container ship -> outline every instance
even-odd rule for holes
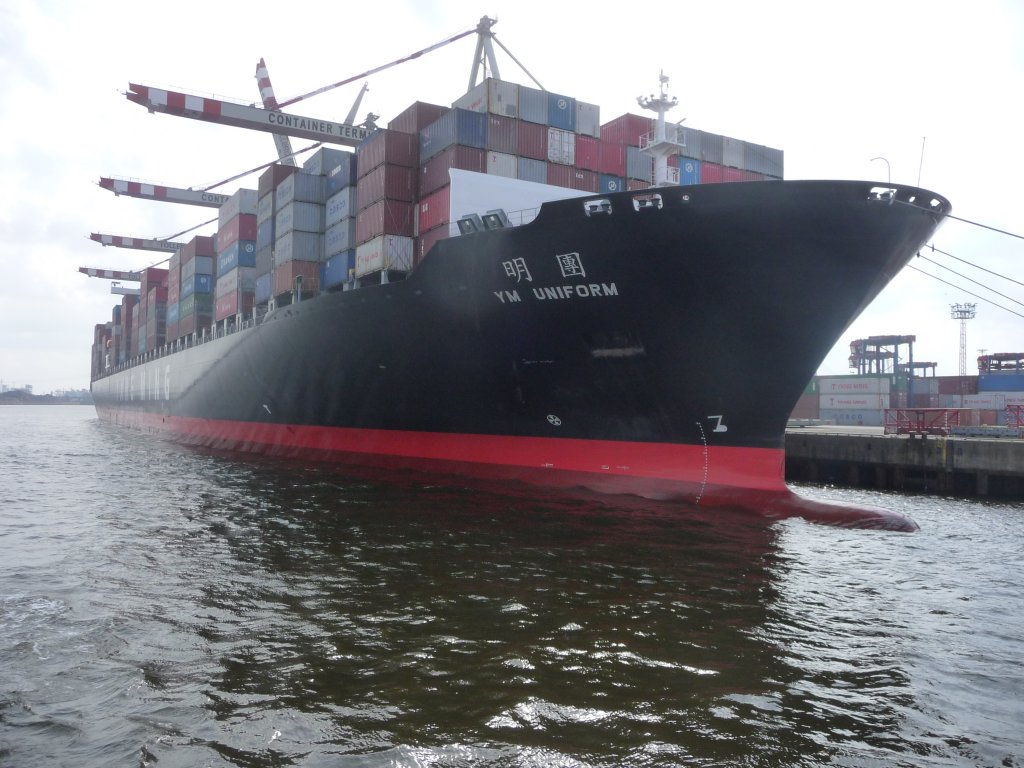
[[[178,247],[166,267],[141,270],[139,296],[125,296],[107,323],[96,326],[91,389],[100,419],[206,448],[389,469],[402,469],[754,509],[769,514],[831,515],[789,491],[784,481],[785,424],[819,364],[846,328],[930,237],[950,208],[947,199],[921,188],[864,181],[785,181],[781,151],[665,121],[673,105],[662,77],[661,92],[641,101],[656,117],[629,114],[601,123],[598,106],[490,77],[448,106],[416,102],[383,128],[367,131],[353,152],[323,147],[300,167],[276,163],[261,174],[257,189],[240,189],[220,204],[218,231]]]

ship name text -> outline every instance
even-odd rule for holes
[[[593,298],[619,296],[618,288],[615,282],[609,283],[596,283],[572,285],[545,286],[532,288],[525,295],[525,300],[565,300],[577,298]],[[493,293],[502,304],[512,304],[524,302],[524,294],[520,294],[518,289],[495,291]]]

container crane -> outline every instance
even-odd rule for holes
[[[218,208],[229,199],[229,195],[202,190],[187,189],[151,184],[133,180],[113,177],[100,177],[99,186],[112,192],[116,195],[121,195],[164,202],[170,202],[207,207]]]
[[[167,240],[139,238],[96,233],[90,233],[90,239],[104,246],[111,246],[124,248],[172,253],[184,247],[185,243]]]

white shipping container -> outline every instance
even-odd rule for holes
[[[286,234],[278,237],[275,242],[274,259],[274,264],[278,265],[293,261],[320,261],[323,245],[323,234],[293,230]]]
[[[886,377],[849,376],[845,377],[825,377],[818,380],[819,394],[888,394],[890,390],[890,380]]]
[[[988,410],[1003,410],[1008,406],[1024,405],[1024,392],[1008,391],[1006,392],[987,392],[963,396],[964,407]]]
[[[575,144],[576,136],[574,132],[548,127],[548,161],[566,165],[575,165]]]
[[[325,227],[330,228],[345,218],[354,217],[356,210],[356,185],[352,185],[342,189],[327,199],[325,209]]]
[[[275,213],[275,208],[274,204],[275,198],[273,190],[259,199],[257,206],[256,215],[257,226],[274,217]]]
[[[517,178],[518,168],[518,160],[517,156],[505,153],[490,151],[487,154],[487,173],[510,178]]]
[[[355,256],[356,260],[355,271],[356,276],[360,277],[385,270],[407,271],[412,269],[413,261],[413,245],[415,241],[411,238],[394,235],[381,235],[357,247]]]
[[[519,85],[491,78],[487,78],[453,103],[452,107],[478,112],[490,113],[515,118],[519,117],[518,101]]]
[[[245,293],[255,291],[256,267],[236,267],[217,279],[215,293],[217,298],[229,296],[240,290]]]
[[[589,136],[596,138],[600,138],[600,109],[598,105],[577,101],[576,104],[576,133]]]
[[[355,247],[356,218],[348,217],[335,224],[327,229],[324,236],[324,248],[326,259]]]
[[[819,410],[819,419],[826,422],[831,422],[837,425],[879,427],[884,425],[884,410],[832,409]]]
[[[275,235],[279,237],[293,230],[297,231],[321,233],[324,231],[325,214],[323,205],[306,202],[294,201],[280,208],[275,217]]]
[[[878,394],[821,394],[819,405],[820,410],[829,409],[862,410],[878,410],[890,407],[890,396]]]
[[[240,189],[231,195],[225,203],[220,206],[218,214],[218,228],[223,229],[234,218],[240,214],[255,214],[257,205],[257,189]]]

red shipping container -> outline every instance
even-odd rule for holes
[[[167,324],[165,337],[168,341],[172,341],[178,338],[180,325],[178,321]]]
[[[427,231],[421,233],[416,243],[414,253],[414,265],[418,265],[438,241],[448,238],[450,229],[449,224],[444,224]]]
[[[518,148],[518,121],[514,118],[488,113],[486,129],[486,149],[515,155]]]
[[[701,163],[700,178],[700,183],[719,183],[725,181],[724,173],[725,168],[718,164],[705,161]]]
[[[385,198],[394,200],[413,201],[415,197],[416,170],[412,168],[384,163],[358,180],[356,193],[357,203],[357,211],[365,208],[377,201]]]
[[[425,233],[437,227],[448,224],[450,220],[450,201],[451,185],[446,185],[420,200],[418,207],[418,232]]]
[[[723,167],[722,181],[727,182],[734,182],[745,181],[744,171],[735,168],[727,167]]]
[[[161,285],[153,286],[147,291],[147,305],[152,306],[155,304],[161,304],[166,305],[168,298],[168,287]]]
[[[195,236],[189,241],[181,251],[181,265],[191,260],[196,256],[209,256],[211,257],[215,255],[214,242],[214,237],[210,236]]]
[[[219,321],[228,317],[232,317],[240,312],[244,314],[251,312],[254,305],[254,292],[244,292],[240,293],[236,291],[228,295],[216,299],[214,307],[214,320]]]
[[[603,173],[622,177],[626,176],[626,149],[624,144],[608,141],[602,138],[600,141],[598,167],[594,170]]]
[[[636,147],[640,146],[640,137],[648,134],[653,130],[652,126],[653,122],[652,118],[627,113],[601,126],[600,133],[602,140],[614,143],[627,145]]]
[[[582,135],[576,136],[575,151],[575,165],[579,168],[598,172],[600,164],[600,153],[601,141],[595,138]]]
[[[599,175],[592,171],[579,168],[572,168],[571,187],[576,190],[597,193],[599,190]]]
[[[357,177],[362,178],[378,166],[385,163],[409,167],[415,167],[418,163],[419,135],[392,130],[380,129],[372,134],[357,147]]]
[[[573,180],[573,173],[575,169],[571,166],[549,163],[547,169],[547,184],[560,187],[571,188]]]
[[[219,254],[232,244],[239,240],[250,240],[255,241],[257,230],[256,214],[239,214],[228,221],[226,225],[218,230],[217,237],[217,247]]]
[[[448,171],[453,168],[483,173],[487,172],[487,162],[485,150],[477,148],[459,145],[453,145],[425,163],[419,171],[419,197],[422,198],[450,182]]]
[[[415,102],[388,123],[387,129],[417,135],[420,130],[431,124],[448,112],[449,107],[422,102]]]
[[[635,191],[648,189],[652,186],[649,182],[635,179],[627,179],[626,184],[626,189],[629,191]]]
[[[177,303],[180,298],[180,281],[173,281],[168,285],[167,292],[167,302],[171,304]]]
[[[546,161],[548,156],[548,132],[549,126],[523,121],[519,121],[517,128],[517,149],[515,153],[519,156]]]
[[[273,295],[278,296],[292,291],[297,277],[302,276],[302,297],[316,296],[319,292],[320,262],[292,261],[275,267],[273,275]]]
[[[357,214],[356,229],[356,244],[361,244],[383,234],[397,235],[412,238],[414,233],[414,223],[415,205],[409,202],[384,199],[371,205]]]

